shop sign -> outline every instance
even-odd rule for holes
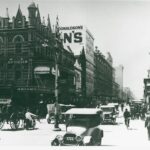
[[[29,91],[42,92],[50,92],[50,90],[45,88],[31,87],[19,87],[18,86],[17,91]]]
[[[27,64],[28,62],[29,61],[22,58],[18,59],[20,60],[15,59],[15,60],[12,58],[11,57],[8,61],[8,64]]]

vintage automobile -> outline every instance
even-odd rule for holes
[[[65,123],[65,119],[64,112],[65,112],[71,108],[75,107],[75,105],[67,104],[69,105],[65,104],[58,104],[58,108],[59,118],[59,123]],[[55,104],[47,104],[47,112],[46,119],[48,124],[56,122],[55,121]]]
[[[119,114],[119,104],[117,103],[108,103],[109,106],[114,106],[115,107],[115,111],[118,116]]]
[[[90,108],[72,108],[65,113],[67,118],[66,129],[66,133],[63,135],[57,135],[53,141],[52,139],[51,145],[56,146],[60,145],[63,146],[88,146],[97,145],[101,145],[102,140],[103,136],[103,130],[99,128],[100,122],[100,115],[101,111],[100,109]]]
[[[103,112],[103,123],[109,123],[116,124],[116,121],[117,113],[115,109],[115,106],[113,105],[108,105],[110,104],[106,105],[102,105],[101,108]]]

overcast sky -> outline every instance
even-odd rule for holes
[[[34,0],[35,3],[39,5],[41,16],[47,18],[48,12],[50,15],[52,24],[55,24],[56,16],[59,15],[60,26],[79,25],[86,25],[93,35],[95,39],[95,46],[97,46],[104,55],[108,50],[112,55],[115,66],[122,64],[124,67],[124,86],[130,87],[131,89],[138,98],[143,98],[143,90],[144,86],[143,82],[143,78],[147,77],[147,71],[150,66],[150,54],[149,56],[150,48],[150,0],[129,0],[131,1],[121,0],[116,1],[110,0],[53,0]],[[0,0],[0,16],[4,16],[6,7],[8,7],[10,17],[16,15],[17,9],[19,4],[24,15],[28,16],[27,6],[33,1],[31,0]]]

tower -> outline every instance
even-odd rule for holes
[[[33,2],[28,6],[29,18],[29,26],[33,27],[34,26],[36,25],[36,11],[37,9],[34,2]]]

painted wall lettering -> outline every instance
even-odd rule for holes
[[[82,33],[81,32],[77,32],[73,31],[69,33],[64,33],[64,37],[63,40],[64,38],[64,43],[81,43],[83,40]]]

